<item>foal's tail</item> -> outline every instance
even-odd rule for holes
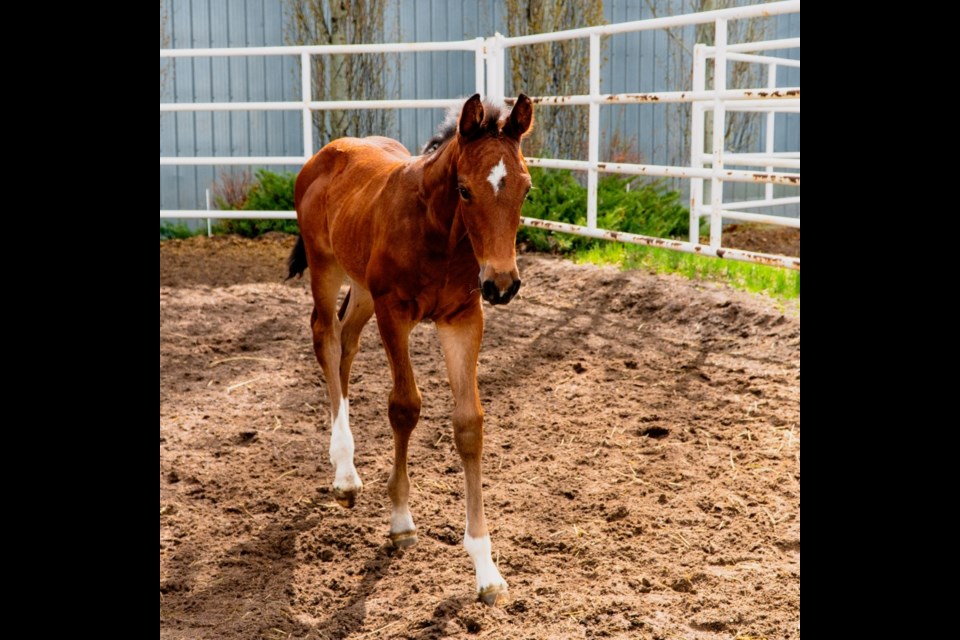
[[[286,281],[296,276],[302,276],[303,272],[308,266],[304,243],[302,236],[298,236],[297,241],[288,259],[288,275]]]
[[[347,292],[337,314],[340,321],[344,320],[350,299],[352,288],[348,288]]]
[[[302,236],[299,236],[295,245],[288,259],[288,276],[286,280],[292,279],[295,276],[302,276],[303,272],[308,266],[305,248]],[[344,319],[350,299],[351,289],[348,288],[346,295],[338,311],[338,317],[341,321]]]

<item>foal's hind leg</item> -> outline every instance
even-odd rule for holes
[[[477,365],[483,330],[483,317],[479,302],[451,322],[438,322],[437,327],[455,403],[453,418],[455,443],[463,463],[465,478],[466,518],[464,546],[474,563],[478,595],[485,604],[495,604],[500,594],[506,592],[508,586],[491,558],[491,543],[484,512],[481,477],[481,458],[483,439],[483,412],[480,404],[477,383]]]
[[[393,387],[390,394],[388,415],[394,435],[395,457],[393,469],[388,482],[388,491],[392,505],[390,537],[394,545],[401,548],[414,545],[417,541],[416,529],[409,508],[409,483],[407,471],[407,458],[409,438],[419,419],[421,404],[421,395],[416,385],[409,355],[409,335],[415,324],[401,313],[397,313],[386,303],[378,300],[376,307],[378,326],[384,347],[390,363],[393,380]]]
[[[362,330],[371,317],[374,311],[373,299],[368,291],[353,283],[348,294],[349,298],[344,310],[341,331],[341,346],[340,375],[341,389],[344,398],[348,398],[349,377],[353,361],[359,349],[359,343]]]
[[[362,484],[354,466],[354,442],[349,423],[349,404],[342,389],[340,372],[342,351],[341,338],[341,323],[337,315],[336,300],[345,273],[333,259],[322,256],[310,256],[311,286],[315,304],[311,322],[315,354],[323,370],[330,398],[332,427],[329,452],[331,464],[335,467],[335,478],[333,484],[334,497],[343,507],[353,507]]]

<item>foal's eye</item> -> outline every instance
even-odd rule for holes
[[[460,196],[465,200],[470,200],[471,196],[471,195],[469,191],[466,187],[460,186],[459,185],[458,189]]]
[[[528,201],[530,201],[531,200],[530,195],[531,187],[528,187],[525,194],[524,199]]]

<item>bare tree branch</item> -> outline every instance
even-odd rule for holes
[[[577,39],[566,41],[510,48],[512,93],[524,92],[529,95],[560,95],[588,93],[587,78],[583,71],[589,67],[589,40]],[[513,36],[586,26],[603,24],[603,3],[589,0],[506,0],[508,33]],[[525,151],[532,156],[540,155],[581,158],[585,156],[585,138],[583,134],[587,128],[588,112],[584,106],[553,106],[540,104],[538,108],[537,125],[525,144]]]
[[[386,0],[285,0],[290,9],[290,19],[285,40],[291,44],[353,44],[382,42],[384,38],[384,13]],[[386,93],[384,54],[311,56],[313,85],[313,95],[320,100],[383,99]],[[393,112],[381,110],[359,110],[355,111],[319,111],[313,113],[313,119],[321,144],[343,136],[361,136],[387,133],[393,122]]]

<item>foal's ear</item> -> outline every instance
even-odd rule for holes
[[[518,97],[504,128],[505,132],[518,140],[530,130],[533,123],[533,104],[529,97],[521,93]]]
[[[480,94],[475,94],[467,100],[462,109],[458,129],[461,136],[467,139],[472,138],[480,133],[484,118],[484,109],[481,101]]]

